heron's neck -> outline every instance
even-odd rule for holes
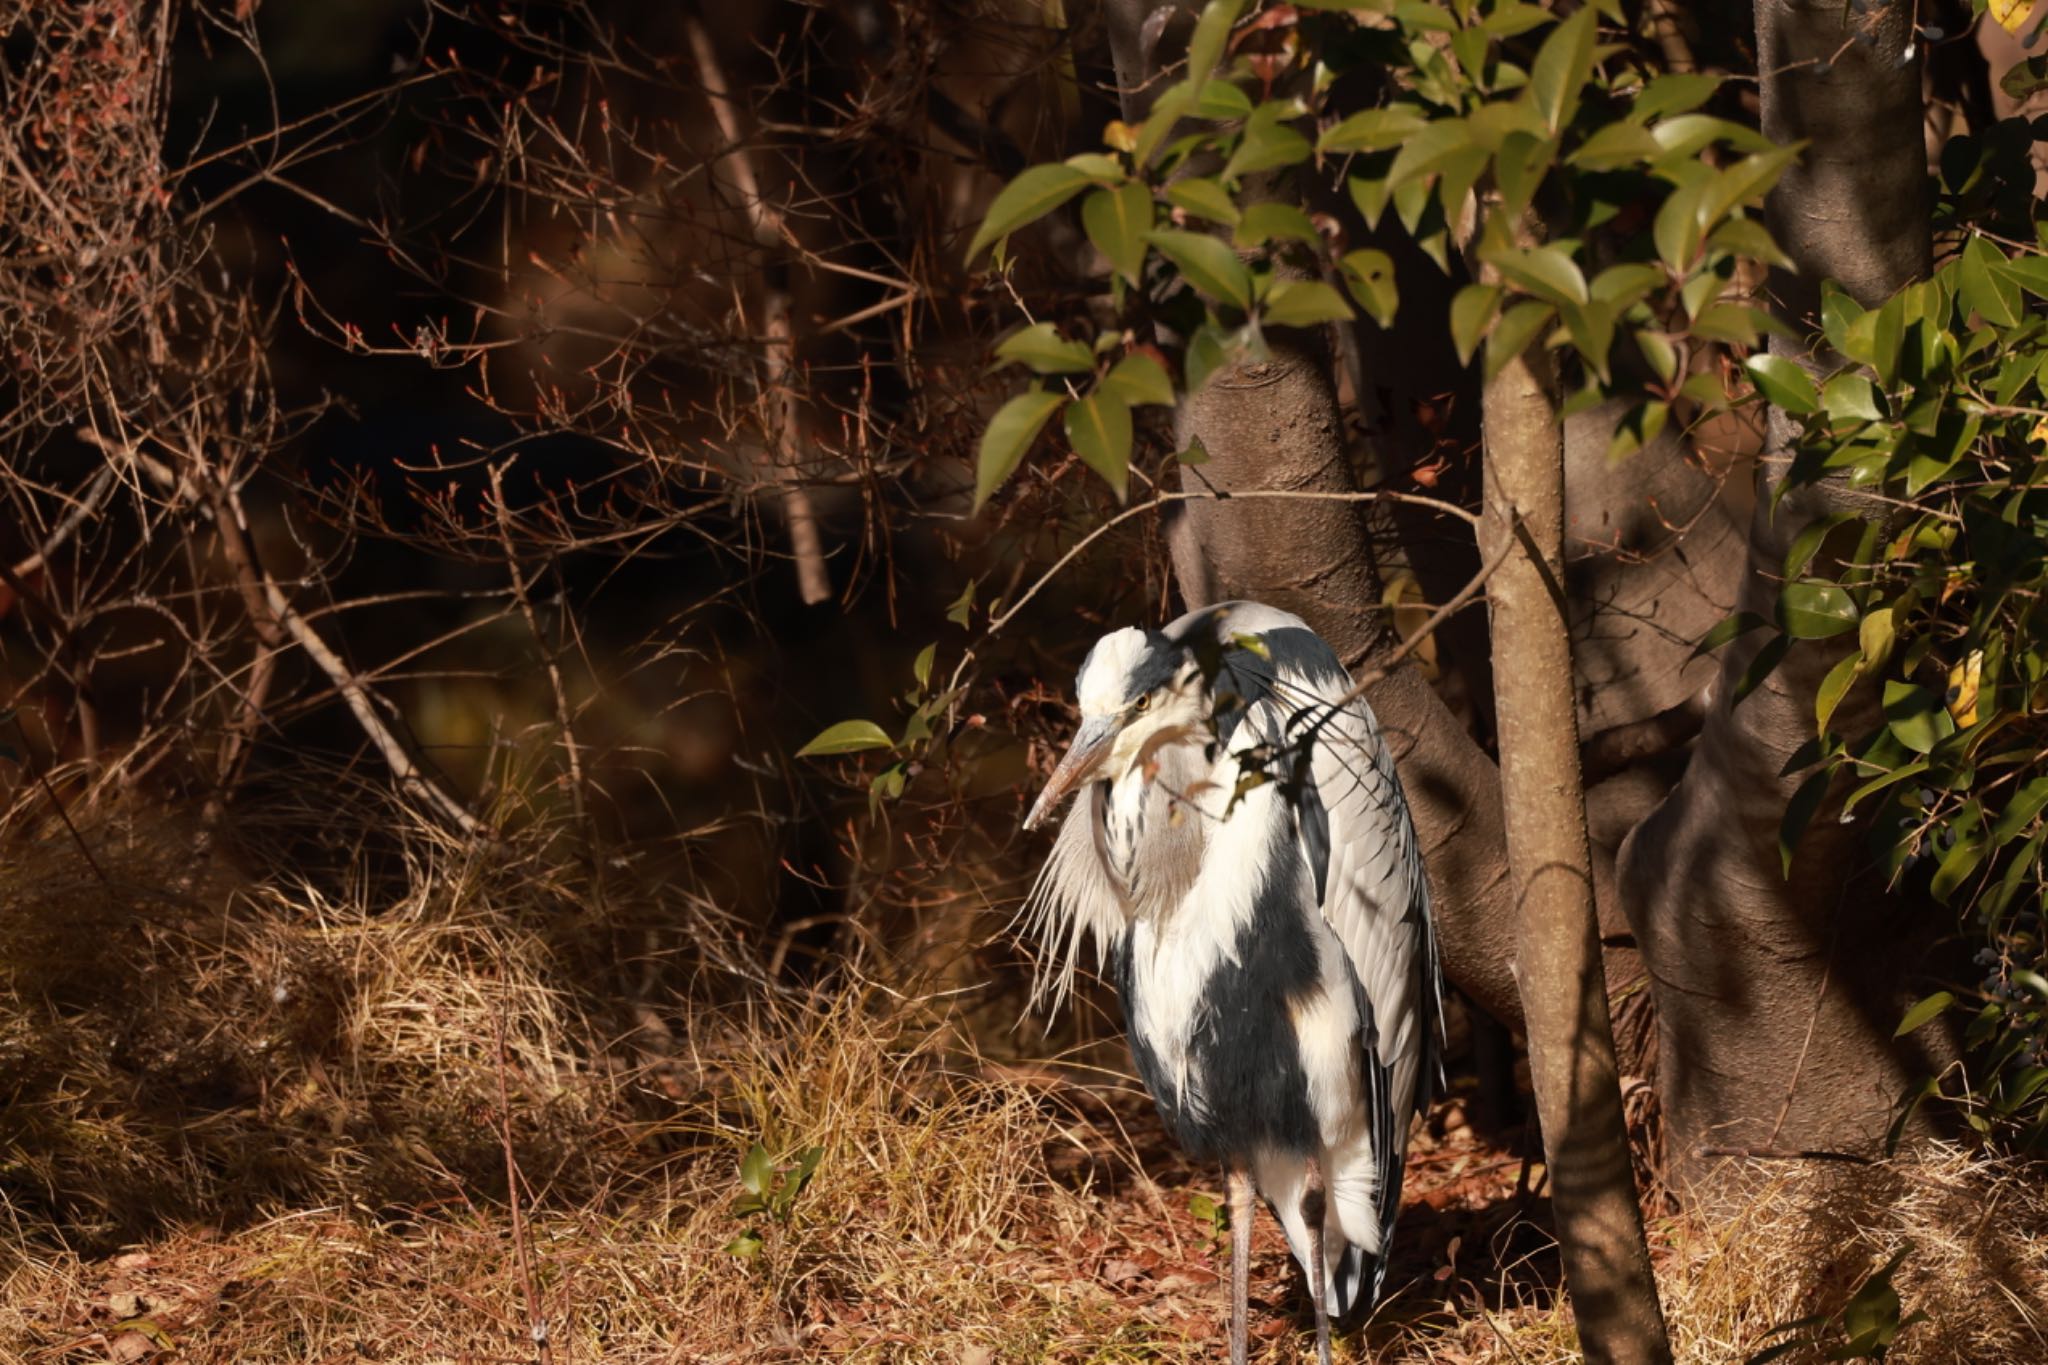
[[[1120,888],[1134,917],[1157,919],[1170,915],[1185,898],[1200,867],[1211,814],[1207,782],[1209,766],[1202,743],[1180,742],[1160,746],[1145,763],[1134,765],[1113,782],[1099,808],[1101,823],[1099,846],[1108,872]]]

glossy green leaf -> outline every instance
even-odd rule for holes
[[[1483,372],[1483,377],[1489,381],[1511,361],[1518,357],[1555,315],[1555,309],[1549,303],[1526,299],[1509,307],[1500,317],[1487,336]]]
[[[1894,619],[1894,607],[1888,605],[1870,610],[1859,623],[1859,653],[1864,660],[1863,673],[1874,673],[1883,668],[1890,657],[1895,642]]]
[[[1703,231],[1697,212],[1711,182],[1711,173],[1696,163],[1686,163],[1684,179],[1667,195],[1653,222],[1652,236],[1660,258],[1671,271],[1682,277],[1688,275],[1703,239]]]
[[[1133,426],[1128,404],[1113,391],[1099,389],[1094,393],[1067,406],[1063,420],[1069,442],[1085,463],[1108,482],[1122,501],[1127,497]]]
[[[1766,642],[1740,674],[1730,691],[1731,707],[1739,704],[1770,676],[1782,662],[1792,641],[1789,635],[1779,635]]]
[[[1887,680],[1884,685],[1883,711],[1889,732],[1908,749],[1921,754],[1929,753],[1936,744],[1954,733],[1954,723],[1943,705],[1939,694],[1930,689],[1899,680]]]
[[[1778,837],[1778,850],[1781,862],[1781,876],[1789,878],[1791,865],[1799,842],[1831,785],[1833,771],[1827,767],[1806,777],[1794,792],[1781,819]]]
[[[1817,732],[1825,733],[1834,712],[1852,684],[1861,674],[1862,655],[1858,652],[1846,656],[1837,662],[1823,679],[1816,691],[1815,712]]]
[[[1596,12],[1591,5],[1581,7],[1557,26],[1546,38],[1530,71],[1525,96],[1546,127],[1555,134],[1571,121],[1595,62]]]
[[[1189,339],[1184,360],[1184,380],[1186,392],[1191,395],[1201,392],[1214,372],[1229,360],[1235,345],[1235,337],[1215,327],[1206,325],[1197,330]]]
[[[1252,278],[1249,270],[1227,243],[1205,234],[1173,229],[1156,229],[1148,235],[1148,240],[1179,269],[1184,278],[1204,293],[1247,310],[1251,306]]]
[[[1286,102],[1271,101],[1261,105],[1247,121],[1241,139],[1220,173],[1224,182],[1233,182],[1246,175],[1296,165],[1308,159],[1313,149],[1307,138],[1286,122],[1292,111]]]
[[[1014,332],[997,346],[995,353],[998,360],[1020,362],[1039,374],[1084,373],[1093,368],[1093,356],[1089,347],[1081,341],[1061,338],[1052,323],[1036,323]]]
[[[1154,226],[1154,204],[1150,191],[1140,182],[1132,181],[1114,189],[1096,190],[1083,201],[1081,214],[1084,228],[1090,240],[1106,257],[1115,271],[1133,285],[1139,283],[1146,253],[1146,235]]]
[[[894,743],[889,734],[873,722],[865,720],[849,720],[832,725],[814,737],[797,752],[796,757],[827,756],[857,752],[879,748],[894,748]]]
[[[1554,244],[1530,248],[1507,247],[1481,252],[1482,259],[1492,265],[1506,281],[1537,297],[1555,304],[1584,304],[1590,300],[1590,293],[1582,271],[1566,251]]]
[[[1819,411],[1821,404],[1820,395],[1807,371],[1793,359],[1773,354],[1757,354],[1745,360],[1745,367],[1758,389],[1769,402],[1787,412],[1797,415],[1804,415]]]
[[[1045,215],[1095,182],[1082,171],[1063,164],[1032,166],[1020,174],[998,194],[970,245],[965,257],[970,263],[990,244]]]
[[[995,415],[984,432],[978,449],[975,506],[978,511],[998,487],[1009,478],[1044,425],[1065,400],[1063,393],[1032,390],[1011,398]]]
[[[1385,252],[1375,249],[1362,249],[1347,253],[1340,263],[1348,290],[1378,325],[1384,328],[1391,326],[1398,307],[1398,296],[1393,261]]]
[[[1806,144],[1800,143],[1745,157],[1719,173],[1706,183],[1697,212],[1701,227],[1710,229],[1716,226],[1733,210],[1761,203],[1764,195],[1786,167],[1796,161]]]
[[[1101,381],[1102,389],[1113,392],[1128,405],[1153,405],[1172,406],[1176,400],[1170,377],[1162,365],[1150,355],[1139,351],[1134,351],[1123,356]]]
[[[2022,785],[2007,801],[1997,820],[1992,827],[1989,837],[1992,847],[2000,847],[2024,831],[2048,805],[2048,777],[2037,777]]]
[[[1688,73],[1673,73],[1658,76],[1648,82],[1629,104],[1628,113],[1631,118],[1647,122],[1673,115],[1688,113],[1711,98],[1723,81],[1720,77]]]
[[[1469,150],[1472,146],[1471,134],[1463,119],[1439,119],[1429,123],[1401,144],[1386,178],[1389,189],[1398,189],[1407,182],[1440,170],[1447,161]]]
[[[1802,580],[1785,584],[1780,591],[1777,606],[1779,625],[1794,639],[1825,639],[1855,630],[1860,616],[1855,603],[1848,592],[1835,583],[1816,580]]]
[[[1227,80],[1210,79],[1203,84],[1195,100],[1193,111],[1199,117],[1221,121],[1242,119],[1251,115],[1254,107],[1250,96],[1239,86]]]
[[[1372,151],[1398,147],[1422,129],[1429,120],[1414,105],[1396,104],[1351,115],[1325,131],[1318,140],[1317,149],[1332,153]]]
[[[1972,236],[1964,246],[1960,263],[1960,292],[1964,303],[1984,320],[1998,326],[2011,327],[2019,321],[2023,306],[2018,285],[2006,271],[2007,260],[1998,248],[1982,236]]]
[[[1214,179],[1203,177],[1188,177],[1166,186],[1165,195],[1169,203],[1189,213],[1225,225],[1236,225],[1243,213],[1229,193]]]
[[[1308,215],[1295,205],[1272,201],[1263,201],[1247,206],[1232,235],[1233,244],[1243,249],[1257,248],[1277,239],[1296,240],[1313,247],[1321,246],[1321,239]]]
[[[1894,1033],[1894,1038],[1902,1038],[1916,1031],[1933,1020],[1955,1003],[1955,997],[1951,992],[1944,990],[1934,993],[1917,1002],[1907,1011]]]
[[[1488,326],[1494,318],[1504,291],[1500,285],[1467,284],[1454,296],[1449,309],[1450,334],[1461,365],[1468,364]]]
[[[1260,308],[1260,319],[1268,325],[1291,326],[1312,326],[1330,322],[1348,321],[1355,315],[1337,289],[1321,281],[1281,280],[1275,284]]]

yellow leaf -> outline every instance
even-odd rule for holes
[[[2032,7],[2032,0],[1989,0],[1988,9],[1994,20],[2009,31],[2018,34],[2025,25]]]
[[[1103,136],[1104,144],[1114,150],[1128,153],[1133,151],[1137,144],[1139,130],[1131,125],[1121,120],[1112,120],[1105,127]]]
[[[1983,650],[1972,650],[1965,660],[1954,667],[1949,673],[1946,700],[1948,711],[1959,729],[1966,729],[1976,723],[1983,657]]]
[[[2048,418],[2044,418],[2036,423],[2029,433],[2029,440],[2048,445]]]

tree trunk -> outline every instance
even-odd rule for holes
[[[1563,591],[1564,443],[1549,356],[1538,348],[1506,367],[1484,390],[1485,510],[1480,549],[1488,563],[1503,555],[1488,586],[1495,676],[1508,681],[1496,695],[1507,854],[1518,911],[1516,975],[1523,1003],[1531,1076],[1551,1178],[1555,1219],[1582,1347],[1589,1361],[1656,1362],[1671,1359],[1636,1197],[1596,924],[1591,854],[1580,774],[1572,650]]]
[[[1869,1150],[1884,1134],[1891,1107],[1918,1066],[1889,1037],[1906,1000],[1899,983],[1919,957],[1912,938],[1931,927],[1879,897],[1849,892],[1853,871],[1866,862],[1860,829],[1841,825],[1826,806],[1810,821],[1787,879],[1777,853],[1778,824],[1804,772],[1784,773],[1787,761],[1812,735],[1814,690],[1844,646],[1801,641],[1764,685],[1738,704],[1731,692],[1757,647],[1731,648],[1689,767],[1679,785],[1623,846],[1620,865],[1625,898],[1655,984],[1662,1102],[1671,1165],[1680,1184],[1695,1184],[1714,1170],[1702,1147]],[[1918,60],[1903,60],[1911,36],[1909,8],[1897,2],[1859,12],[1855,25],[1875,24],[1873,44],[1851,42],[1836,0],[1759,0],[1756,13],[1764,132],[1779,143],[1811,139],[1806,155],[1780,182],[1769,203],[1774,233],[1797,267],[1772,283],[1796,337],[1813,333],[1821,279],[1833,278],[1861,302],[1874,305],[1924,272],[1930,257]],[[1883,515],[1839,482],[1804,490],[1772,509],[1768,489],[1784,470],[1796,428],[1774,411],[1749,536],[1750,571],[1739,606],[1771,617],[1789,542],[1813,517],[1835,511]],[[1812,366],[1806,342],[1772,339],[1773,351]]]

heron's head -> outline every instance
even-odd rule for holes
[[[1095,777],[1111,781],[1148,762],[1162,747],[1181,742],[1207,743],[1212,736],[1208,688],[1200,665],[1187,645],[1162,633],[1124,628],[1101,638],[1083,663],[1077,682],[1081,724],[1068,750],[1024,822],[1025,829],[1037,828],[1068,794]]]

